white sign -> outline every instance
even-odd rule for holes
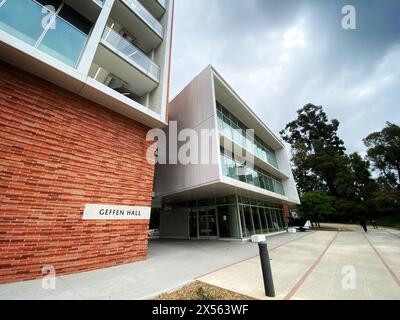
[[[105,205],[87,204],[84,211],[83,220],[150,220],[151,207],[135,207],[125,206]]]

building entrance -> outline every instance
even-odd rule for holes
[[[215,207],[209,207],[211,208],[206,208],[192,209],[190,213],[190,239],[205,239],[207,240],[218,239],[218,227],[216,209]]]

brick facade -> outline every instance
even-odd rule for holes
[[[136,122],[15,68],[0,62],[0,279],[1,283],[40,278],[43,265],[54,265],[57,275],[73,273],[128,263],[145,259],[147,254],[147,235],[149,221],[82,221],[84,204],[91,203],[140,206],[150,206],[153,186],[154,166],[146,162],[147,145],[145,138],[148,128]]]

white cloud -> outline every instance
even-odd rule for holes
[[[287,31],[284,35],[284,45],[286,48],[303,47],[306,45],[305,37],[304,35],[304,31],[297,27],[294,27]]]
[[[226,0],[177,0],[173,60],[172,85],[172,97],[209,64],[213,65],[270,128],[276,133],[296,117],[296,110],[308,103],[323,105],[330,118],[337,118],[341,123],[339,134],[350,151],[364,151],[362,139],[372,132],[383,128],[386,121],[400,122],[400,89],[400,32],[378,32],[379,24],[363,26],[362,9],[358,17],[360,29],[356,31],[344,31],[340,24],[340,5],[335,9],[334,4],[304,0],[292,2],[261,0],[242,1]],[[382,24],[391,22],[385,19]]]

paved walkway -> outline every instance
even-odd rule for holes
[[[302,238],[271,250],[270,254],[277,299],[347,299],[351,300],[360,299],[389,299],[400,300],[400,231],[388,229],[371,230],[366,234],[360,231],[360,227],[355,227],[353,232],[339,232],[325,231],[310,233]],[[259,257],[255,257],[199,278],[198,280],[259,299],[266,299],[264,292]]]
[[[219,241],[152,241],[149,245],[149,256],[147,261],[110,268],[66,276],[58,277],[56,283],[56,290],[42,290],[42,280],[29,281],[10,284],[0,285],[0,299],[142,299],[153,296],[164,291],[181,286],[204,274],[257,255],[258,251],[257,245],[250,243]],[[276,247],[300,238],[305,234],[290,234],[286,233],[269,237],[270,247]]]

